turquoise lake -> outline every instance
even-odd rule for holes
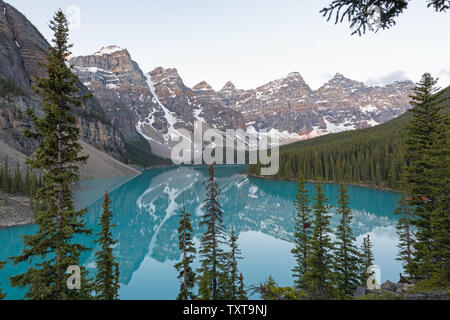
[[[192,213],[195,236],[197,243],[203,232],[198,227],[202,212],[202,203],[205,197],[204,184],[208,176],[206,167],[154,168],[134,178],[99,179],[82,183],[83,191],[77,194],[77,207],[90,207],[86,217],[87,224],[96,234],[104,191],[110,191],[116,227],[113,231],[114,237],[119,241],[114,251],[120,264],[120,299],[130,299],[171,300],[176,298],[179,288],[177,274],[173,266],[180,257],[177,238],[178,216],[184,197],[187,210]],[[281,285],[292,285],[291,270],[294,265],[294,260],[291,254],[295,211],[293,205],[296,189],[295,183],[246,177],[243,166],[216,167],[216,174],[221,190],[220,201],[224,210],[224,221],[228,232],[234,227],[239,235],[239,242],[244,258],[239,265],[247,286],[256,285],[271,276]],[[397,281],[401,270],[401,264],[395,260],[397,253],[397,238],[393,213],[399,194],[392,192],[348,185],[350,200],[354,216],[352,228],[360,244],[364,236],[370,233],[374,246],[375,264],[380,266],[382,281]],[[20,235],[34,233],[37,226],[26,226],[0,230],[0,262],[19,253],[23,246]],[[7,299],[21,299],[24,292],[8,287],[8,276],[22,272],[26,269],[25,265],[13,266],[7,263],[0,273],[0,286],[7,295]],[[82,238],[83,242],[94,250],[82,256],[82,263],[94,273],[96,247],[92,238]],[[324,188],[331,205],[335,205],[338,185],[327,184]],[[334,215],[335,210],[331,209],[333,227],[337,225],[339,219]],[[314,184],[308,184],[309,193],[314,194]]]

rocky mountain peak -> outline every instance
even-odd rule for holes
[[[221,92],[230,91],[236,91],[236,88],[234,84],[230,81],[228,81],[221,90]]]
[[[158,67],[148,73],[151,77],[153,82],[167,82],[167,83],[171,82],[170,79],[173,82],[178,82],[176,81],[181,80],[181,78],[178,73],[177,69],[173,68],[168,68]]]
[[[112,72],[123,72],[131,70],[136,69],[137,65],[132,59],[131,56],[127,50],[116,46],[108,46],[103,48],[91,55],[83,56],[71,57],[70,62],[76,66],[86,68],[95,67]]]
[[[136,62],[132,60],[131,56],[128,51],[117,46],[106,46],[92,55],[73,57],[70,59],[70,63],[75,66],[75,70],[78,75],[88,87],[96,83],[100,83],[108,86],[109,89],[112,89],[119,85],[145,85],[146,79]]]
[[[336,90],[351,90],[355,91],[357,90],[366,88],[365,84],[345,77],[344,75],[340,73],[336,73],[334,77],[325,84],[317,91],[319,94],[325,92],[323,91]]]
[[[193,87],[193,90],[196,91],[212,91],[213,89],[206,81],[202,81]]]
[[[101,48],[98,52],[97,52],[93,55],[101,56],[106,55],[110,55],[118,53],[125,53],[129,55],[128,51],[127,50],[115,45],[112,45]]]
[[[292,80],[297,80],[303,83],[305,83],[304,79],[303,78],[299,72],[292,72],[288,74],[286,78]]]

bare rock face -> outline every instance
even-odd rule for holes
[[[152,100],[152,96],[144,75],[136,63],[132,60],[130,55],[127,50],[114,46],[110,46],[102,49],[93,55],[77,57],[72,58],[70,62],[74,67],[75,72],[86,87],[92,92],[99,103],[108,120],[122,133],[127,140],[136,142],[140,140],[140,136],[136,129],[136,116],[147,117],[149,112],[153,108],[155,104]]]
[[[11,6],[0,0],[0,62],[0,75],[5,79],[11,79],[21,87],[28,89],[35,76],[42,76],[42,67],[37,65],[36,61],[46,62],[47,51],[48,45],[46,41],[35,28],[27,19]]]
[[[2,109],[0,116],[0,136],[8,145],[30,156],[37,143],[24,139],[23,130],[30,127],[29,121],[24,115],[25,109],[29,107],[35,109],[37,114],[41,114],[42,99],[31,90],[36,77],[46,77],[46,69],[38,63],[46,64],[49,45],[45,39],[33,25],[18,11],[4,1],[0,0],[0,81],[9,83],[15,89],[0,96],[0,102]],[[82,110],[74,110],[77,116],[81,131],[82,139],[99,149],[106,152],[115,157],[122,160],[123,156],[124,142],[121,134],[105,121],[102,121],[105,117],[102,110],[95,99],[88,100]],[[76,84],[82,95],[89,93],[89,90],[80,83]]]
[[[339,126],[343,125],[353,129],[359,129],[368,127],[386,122],[402,114],[408,110],[410,100],[409,95],[414,87],[413,83],[409,81],[399,82],[383,87],[367,87],[363,83],[354,81],[346,78],[340,74],[336,74],[334,78],[316,91],[317,98],[314,102],[319,105],[319,109],[324,113],[324,117],[333,125]]]
[[[161,103],[170,110],[181,116],[186,125],[192,129],[194,121],[202,121],[205,126],[224,131],[228,129],[241,129],[245,128],[245,122],[240,112],[226,107],[217,92],[215,92],[209,84],[204,81],[196,85],[191,89],[185,86],[176,69],[168,69],[158,68],[147,74],[155,89],[155,93]]]

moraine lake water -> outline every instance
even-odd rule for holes
[[[178,293],[179,285],[176,272],[173,266],[180,257],[177,235],[178,215],[184,199],[188,211],[192,213],[195,238],[198,242],[203,230],[199,230],[198,226],[202,213],[202,203],[205,197],[204,184],[208,176],[206,167],[154,168],[135,178],[98,179],[82,183],[83,191],[77,194],[77,207],[90,207],[86,217],[87,224],[96,233],[100,230],[97,226],[104,191],[110,191],[116,227],[113,231],[114,237],[119,241],[114,250],[120,265],[120,299],[143,299],[158,300],[175,299]],[[280,285],[292,285],[291,270],[294,265],[294,260],[291,254],[295,212],[293,204],[296,191],[295,183],[246,177],[243,166],[216,167],[216,174],[221,190],[220,201],[224,210],[224,221],[228,232],[234,227],[239,235],[239,242],[244,258],[239,264],[247,286],[258,284],[272,275]],[[402,267],[395,259],[397,254],[397,238],[393,213],[398,197],[398,193],[353,186],[348,186],[354,218],[352,227],[359,243],[365,235],[370,234],[374,245],[375,264],[380,265],[382,281],[397,281]],[[0,261],[20,253],[23,245],[20,235],[34,233],[37,226],[26,226],[0,230]],[[13,266],[7,263],[0,273],[0,286],[7,295],[7,299],[22,299],[23,291],[8,287],[8,276],[22,272],[26,269],[25,265]],[[83,254],[82,262],[94,273],[96,247],[91,238],[82,238],[83,242],[94,251]],[[332,205],[336,205],[337,185],[327,184],[325,188],[326,195]],[[309,193],[314,194],[314,184],[308,184]],[[337,226],[338,220],[335,215],[332,219],[333,226]],[[335,209],[329,212],[334,215]]]

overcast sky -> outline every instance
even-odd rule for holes
[[[405,79],[410,79],[416,82],[425,71],[441,78],[440,86],[450,86],[450,13],[436,13],[432,8],[426,8],[426,0],[412,0],[407,11],[397,19],[397,24],[393,29],[353,37],[347,23],[336,25],[326,21],[318,11],[332,0],[141,0],[114,1],[100,0],[6,0],[29,18],[48,40],[52,37],[47,25],[54,12],[59,8],[65,11],[71,6],[77,6],[81,11],[79,28],[71,30],[71,40],[75,45],[72,52],[76,55],[85,55],[94,53],[104,46],[114,44],[128,49],[145,73],[159,66],[177,68],[185,83],[190,87],[204,79],[218,90],[229,80],[242,89],[253,88],[297,70],[315,90],[338,72],[352,79],[373,84],[382,84]]]

